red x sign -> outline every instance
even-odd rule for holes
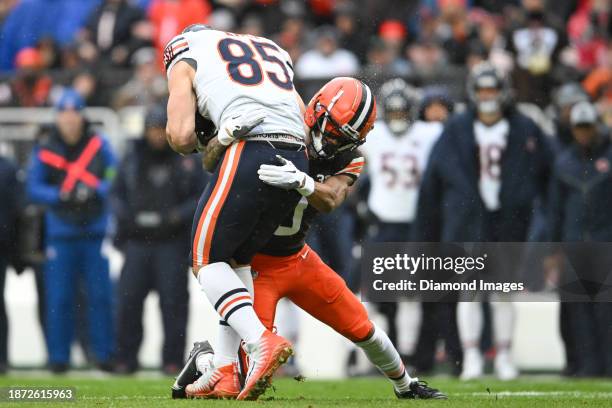
[[[61,192],[67,193],[72,191],[76,185],[77,181],[81,181],[90,187],[95,188],[99,185],[100,181],[97,177],[88,171],[87,168],[101,147],[102,143],[100,138],[96,136],[90,140],[81,154],[75,161],[70,162],[60,155],[49,150],[44,149],[40,150],[38,157],[44,163],[52,167],[66,171],[66,176],[61,186]]]

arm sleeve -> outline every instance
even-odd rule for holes
[[[29,166],[26,184],[26,191],[29,198],[32,202],[41,204],[52,205],[59,203],[60,190],[58,186],[47,184],[45,180],[46,178],[46,167],[39,159],[39,148],[35,148],[32,152],[31,158]]]

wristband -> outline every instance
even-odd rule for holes
[[[304,177],[303,186],[299,187],[296,189],[302,196],[307,197],[313,194],[315,190],[315,182],[313,178],[304,173]]]

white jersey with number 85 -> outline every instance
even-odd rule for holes
[[[173,38],[166,47],[164,53],[164,60],[168,76],[176,62],[185,59],[190,59],[196,62],[196,73],[193,86],[197,97],[198,110],[205,117],[211,120],[217,127],[227,119],[255,109],[264,108],[267,112],[264,122],[253,130],[251,134],[272,133],[282,133],[304,138],[303,119],[293,86],[293,67],[288,53],[273,42],[265,38],[248,35],[242,35],[209,29],[181,34]]]

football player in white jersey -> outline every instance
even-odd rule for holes
[[[415,218],[420,177],[426,166],[427,160],[432,147],[440,135],[443,127],[441,122],[414,121],[420,98],[419,91],[401,79],[394,79],[385,83],[381,88],[379,100],[382,101],[384,120],[378,122],[372,132],[372,137],[360,148],[367,160],[367,170],[371,185],[368,201],[369,210],[376,216],[379,231],[376,241],[407,241],[410,237],[409,226]]]
[[[480,164],[478,188],[482,202],[489,213],[498,213],[501,208],[500,194],[502,185],[502,156],[507,146],[510,127],[509,121],[504,114],[504,109],[510,98],[510,85],[507,78],[499,73],[488,63],[475,66],[468,80],[468,96],[476,111],[476,119],[473,123],[473,132]],[[480,302],[459,302],[457,308],[457,322],[464,353],[461,379],[466,380],[479,378],[483,373],[484,360],[479,348],[484,313]],[[510,350],[514,325],[515,313],[513,305],[503,293],[491,295],[491,317],[497,352],[495,362],[495,370],[498,377],[503,380],[510,380],[518,377],[518,371],[514,365]]]
[[[414,240],[428,242],[501,243],[526,241],[534,219],[534,208],[538,201],[544,200],[548,186],[553,155],[548,142],[541,129],[529,118],[521,113],[512,103],[508,77],[497,72],[490,63],[484,62],[473,67],[467,81],[467,87],[470,103],[465,111],[455,114],[447,121],[443,132],[433,148],[422,179],[419,193],[418,214],[412,227]],[[479,378],[483,373],[484,360],[480,349],[480,340],[483,323],[483,312],[480,302],[469,302],[465,292],[457,309],[457,322],[464,354],[461,378],[466,379]],[[514,322],[514,312],[509,293],[489,293],[496,354],[494,367],[499,379],[510,380],[519,374],[512,361],[511,346]],[[489,259],[489,264],[481,277],[489,281],[506,282],[516,276],[516,267],[508,261],[519,258],[518,254],[499,262]],[[509,247],[504,253],[512,252]]]
[[[217,344],[231,351],[216,354],[220,357],[235,354],[243,338],[250,357],[249,370],[239,399],[256,399],[278,367],[292,354],[292,345],[285,339],[267,330],[258,318],[253,308],[253,284],[250,265],[251,258],[266,243],[283,220],[292,212],[302,196],[297,190],[287,190],[271,187],[258,178],[257,172],[261,164],[276,164],[278,154],[289,160],[301,171],[307,171],[308,166],[304,143],[305,131],[302,115],[304,105],[293,86],[292,64],[288,53],[268,39],[214,30],[204,25],[193,25],[171,40],[164,50],[164,61],[167,72],[169,89],[167,134],[169,143],[175,151],[185,154],[200,150],[207,141],[196,135],[196,118],[199,114],[217,127],[216,146],[228,146],[200,200],[192,228],[193,272],[207,297],[220,316]],[[314,189],[314,183],[302,185],[297,189]],[[217,360],[216,365],[221,366],[226,362]]]

